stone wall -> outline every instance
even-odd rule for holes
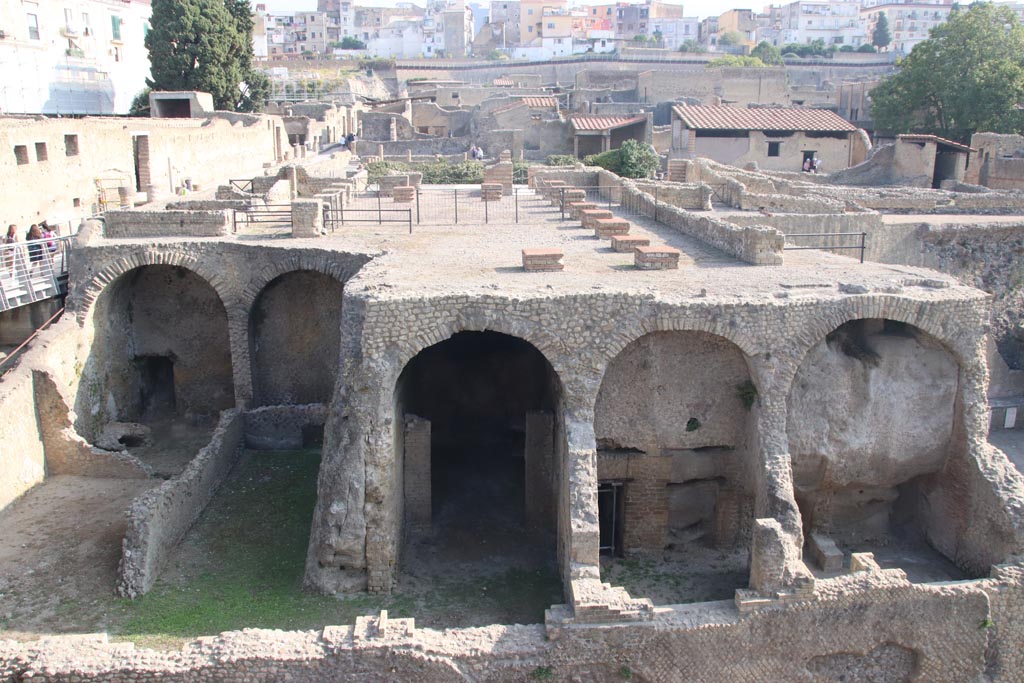
[[[145,211],[126,210],[108,211],[105,215],[104,237],[111,239],[128,239],[146,237],[215,237],[230,234],[233,228],[233,218],[230,212],[222,208],[211,210],[179,210]]]
[[[870,569],[818,582],[812,594],[794,601],[773,601],[759,611],[742,615],[728,602],[661,608],[652,622],[631,624],[545,626],[515,625],[439,631],[414,627],[414,621],[381,615],[357,618],[355,624],[292,632],[250,629],[193,641],[177,652],[161,652],[108,641],[106,635],[58,636],[31,642],[6,641],[0,648],[0,679],[13,683],[31,670],[32,680],[47,683],[106,681],[110,683],[182,683],[195,680],[246,680],[258,683],[293,680],[379,681],[383,683],[437,683],[457,681],[581,680],[607,682],[626,679],[646,683],[690,680],[705,683],[791,683],[797,681],[872,681],[954,683],[986,679],[996,683],[1019,681],[1019,607],[1023,594],[1020,568],[1010,566],[993,579],[936,586],[909,583],[902,571]]]
[[[134,599],[148,592],[166,563],[169,553],[198,519],[240,456],[243,442],[244,418],[238,409],[223,412],[208,445],[199,451],[180,476],[144,493],[134,500],[128,513],[128,524],[122,547],[122,557],[119,566],[117,592],[122,596]]]
[[[655,330],[697,330],[719,335],[737,344],[746,356],[759,399],[748,435],[752,509],[758,517],[770,516],[780,524],[782,539],[774,573],[777,587],[807,575],[801,568],[802,531],[792,487],[787,437],[784,432],[786,397],[798,364],[810,348],[847,319],[886,318],[916,325],[953,350],[962,369],[957,401],[964,409],[956,427],[971,437],[951,456],[957,475],[943,475],[934,484],[971,515],[971,534],[950,529],[956,543],[943,545],[944,552],[968,572],[998,561],[1022,543],[1014,529],[1016,499],[1024,500],[1022,480],[1004,457],[990,454],[983,439],[988,420],[985,396],[984,320],[987,315],[984,297],[949,280],[907,278],[899,293],[862,291],[839,281],[826,298],[801,298],[800,305],[732,303],[704,296],[672,302],[636,295],[595,293],[550,299],[514,299],[457,293],[382,299],[372,292],[347,289],[342,326],[342,349],[353,361],[344,365],[334,401],[346,405],[344,417],[332,413],[326,426],[323,468],[336,476],[321,479],[307,564],[307,584],[325,591],[350,590],[368,585],[386,591],[393,580],[401,530],[400,491],[394,478],[367,475],[396,469],[394,388],[405,363],[424,348],[465,330],[489,330],[514,335],[531,343],[545,355],[565,388],[562,402],[567,456],[559,490],[559,563],[566,583],[598,576],[596,498],[578,494],[595,486],[596,438],[593,423],[595,391],[612,356],[631,341]],[[791,296],[780,291],[772,301]]]
[[[0,149],[7,150],[0,157],[0,169],[7,181],[0,188],[0,209],[6,221],[23,227],[43,219],[64,223],[100,212],[98,184],[105,189],[114,209],[118,202],[117,187],[128,188],[130,202],[151,183],[158,195],[170,196],[188,178],[194,187],[211,188],[227,176],[261,175],[264,165],[276,162],[284,133],[280,118],[219,113],[207,119],[165,119],[0,117]],[[149,142],[139,146],[139,177],[143,186],[137,189],[133,139]],[[14,151],[17,146],[26,149],[25,164],[18,163]],[[36,147],[45,152],[45,160],[38,157]]]
[[[304,405],[267,406],[248,411],[244,415],[244,439],[247,447],[260,450],[291,450],[309,446],[315,432],[321,432],[327,416],[327,405],[320,403]]]
[[[127,300],[120,285],[146,272],[137,269],[147,265],[159,265],[191,275],[208,284],[216,295],[188,314],[204,322],[201,336],[183,327],[178,319],[153,352],[167,353],[167,340],[182,334],[208,339],[213,330],[214,312],[222,306],[226,316],[224,344],[201,343],[203,353],[225,353],[215,366],[217,372],[204,372],[191,376],[198,382],[215,383],[217,390],[205,389],[196,395],[206,403],[225,400],[214,408],[249,405],[253,398],[251,316],[254,304],[266,285],[281,275],[297,271],[315,271],[344,282],[371,258],[367,254],[330,251],[307,247],[256,245],[236,242],[206,241],[150,243],[143,252],[138,245],[98,239],[85,248],[78,248],[69,288],[68,308],[82,328],[80,361],[82,382],[74,399],[77,430],[88,439],[94,438],[105,423],[120,418],[122,397],[138,396],[132,386],[138,371],[129,364],[129,355],[144,352],[145,346],[128,347]],[[183,353],[184,345],[176,351],[184,364],[194,364],[198,357],[195,353]],[[167,297],[164,290],[162,307],[174,305],[181,298]],[[175,276],[170,283],[180,283],[183,279]],[[225,378],[219,369],[230,368]]]

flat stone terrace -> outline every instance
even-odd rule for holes
[[[782,266],[754,266],[742,262],[695,239],[647,218],[624,213],[614,205],[611,211],[631,222],[630,235],[648,237],[654,246],[665,245],[681,250],[679,270],[643,271],[633,267],[633,254],[612,251],[610,240],[596,238],[593,231],[584,229],[544,198],[524,189],[518,199],[518,222],[514,221],[511,196],[491,205],[490,222],[484,224],[480,197],[466,188],[460,189],[459,222],[455,224],[450,197],[423,199],[417,224],[414,209],[411,235],[407,223],[345,223],[316,239],[292,239],[281,225],[256,228],[225,238],[188,238],[159,240],[168,243],[188,241],[199,245],[223,241],[255,246],[331,250],[375,256],[345,288],[351,293],[364,289],[380,298],[494,292],[520,297],[573,293],[618,292],[655,296],[662,299],[759,302],[784,306],[787,300],[828,299],[856,293],[889,293],[928,299],[972,298],[982,296],[977,291],[960,285],[955,279],[927,269],[860,262],[856,259],[815,250],[785,252]],[[563,272],[527,273],[521,267],[521,250],[525,248],[553,248],[563,250]],[[107,240],[105,244],[154,244],[154,240]],[[384,197],[382,208],[408,208]],[[360,207],[376,207],[376,199],[361,199]]]

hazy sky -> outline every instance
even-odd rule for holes
[[[754,3],[746,3],[727,0],[683,0],[681,3],[669,0],[673,4],[683,4],[687,16],[694,16],[703,17],[712,15],[716,16],[729,9],[737,8],[752,9],[759,11],[767,4],[769,0],[760,0]],[[299,10],[315,10],[317,6],[316,0],[253,0],[253,4],[266,4],[270,12],[285,12]],[[382,0],[357,0],[356,5],[385,6],[394,5],[394,1]],[[489,0],[477,0],[484,5],[489,5]],[[421,6],[426,3],[420,1]]]

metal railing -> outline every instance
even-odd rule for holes
[[[280,226],[285,225],[291,225],[292,219],[292,211],[291,204],[258,204],[245,209],[233,209],[233,218],[234,232],[253,226],[268,225]]]
[[[73,235],[0,245],[0,312],[57,296],[66,295],[69,258]]]
[[[19,358],[21,354],[35,338],[55,321],[64,313],[65,308],[62,306],[47,320],[26,339],[14,349],[4,358],[0,360],[0,375],[1,375],[14,368],[16,364],[15,361]]]
[[[782,249],[786,250],[860,250],[860,263],[864,263],[867,232],[841,232],[839,233],[803,233],[785,234],[786,244]],[[849,236],[859,237],[859,244],[830,244],[802,245],[798,246],[789,244],[790,238],[844,238]]]
[[[254,193],[253,186],[253,179],[230,179],[229,183],[231,187],[239,191],[250,194]]]
[[[326,230],[333,232],[339,227],[348,224],[373,223],[380,225],[387,223],[399,223],[407,225],[409,234],[412,234],[413,216],[412,208],[383,208],[379,206],[375,208],[343,208],[333,209],[325,205],[323,211],[323,223]]]

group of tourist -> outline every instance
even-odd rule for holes
[[[58,248],[56,237],[59,237],[59,228],[55,226],[50,226],[45,220],[40,223],[34,224],[26,231],[24,238],[30,268],[34,268],[41,264],[45,258],[50,265]],[[16,247],[4,249],[3,265],[5,270],[14,271],[21,250]],[[2,245],[15,245],[19,244],[18,230],[16,224],[10,224],[7,231],[2,240]]]
[[[341,142],[342,146],[354,152],[354,144],[356,140],[356,135],[353,133],[349,133],[341,138]]]
[[[815,156],[813,157],[809,157],[805,159],[802,168],[803,172],[814,173],[819,173],[821,170],[821,160]]]
[[[473,145],[471,148],[469,153],[472,160],[482,160],[484,157],[484,153],[482,149],[477,145]]]

